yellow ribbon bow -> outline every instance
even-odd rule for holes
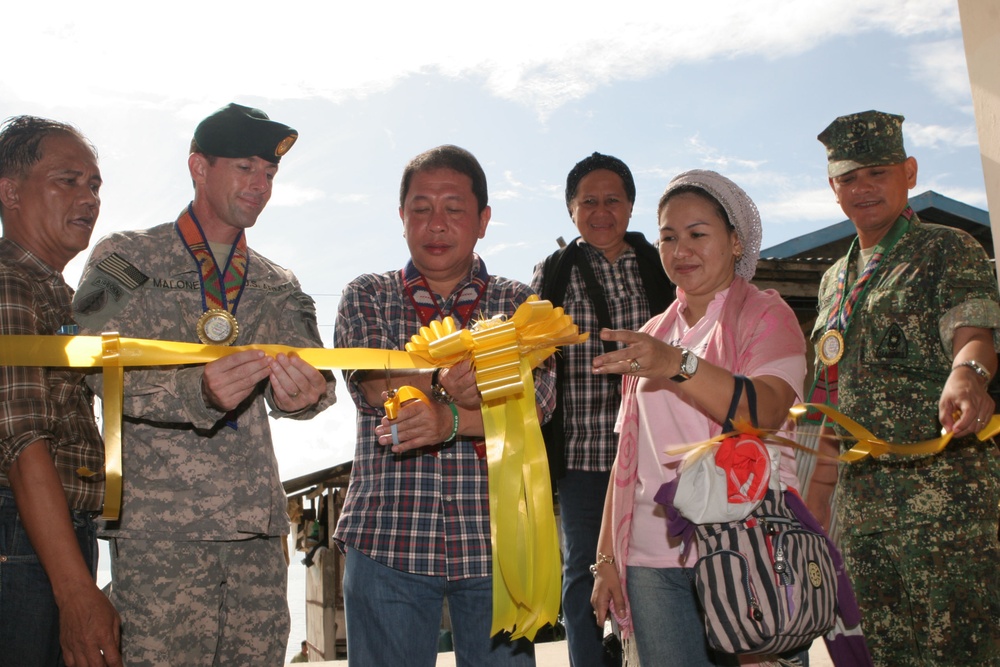
[[[564,311],[532,296],[508,319],[500,317],[476,322],[470,330],[458,330],[450,317],[422,328],[406,347],[407,351],[440,366],[449,366],[468,358],[474,358],[478,388],[483,397],[482,412],[486,437],[493,569],[493,621],[490,634],[507,631],[513,639],[525,637],[532,641],[540,628],[556,621],[560,603],[560,559],[546,451],[536,411],[532,370],[560,346],[586,341]]]

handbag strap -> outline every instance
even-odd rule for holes
[[[740,399],[744,391],[746,392],[750,418],[752,426],[756,428],[758,425],[757,415],[756,392],[752,381],[746,376],[735,374],[734,377],[735,384],[733,394],[726,419],[723,425],[723,432],[729,432],[735,430],[732,421],[736,414]]]

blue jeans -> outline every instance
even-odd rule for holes
[[[734,656],[709,652],[701,613],[697,601],[693,580],[693,570],[686,568],[655,568],[627,566],[627,589],[640,664],[662,667],[712,667],[738,665]]]
[[[452,627],[456,665],[472,667],[531,667],[535,665],[533,645],[525,640],[510,642],[501,637],[491,638],[492,608],[492,578],[488,577],[449,581],[445,578],[411,574],[382,565],[356,550],[348,547],[343,581],[347,635],[348,665],[355,667],[399,665],[435,667],[444,598],[447,598]]]
[[[571,667],[613,667],[616,663],[603,649],[603,628],[597,625],[590,600],[595,580],[588,567],[595,561],[610,473],[573,470],[567,470],[565,476],[557,482],[559,498],[562,538],[563,566],[562,606]]]
[[[10,487],[0,486],[0,662],[21,667],[54,666],[63,664],[59,639],[59,615],[50,584],[24,529]],[[78,543],[92,576],[96,576],[97,557],[96,527],[91,512],[71,512]]]

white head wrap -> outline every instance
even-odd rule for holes
[[[661,198],[661,203],[672,191],[684,186],[692,186],[704,191],[721,204],[736,231],[743,249],[742,256],[736,261],[735,272],[749,282],[753,277],[760,254],[762,231],[760,216],[757,207],[745,191],[729,179],[713,171],[696,169],[681,173],[672,179]]]

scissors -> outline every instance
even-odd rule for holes
[[[385,370],[385,378],[387,399],[384,404],[386,416],[391,422],[397,419],[401,405],[412,400],[420,400],[430,405],[430,399],[421,390],[409,385],[402,386],[397,389],[393,388],[391,382],[391,371],[387,364]],[[399,446],[400,442],[398,436],[397,423],[390,424],[393,445]]]

